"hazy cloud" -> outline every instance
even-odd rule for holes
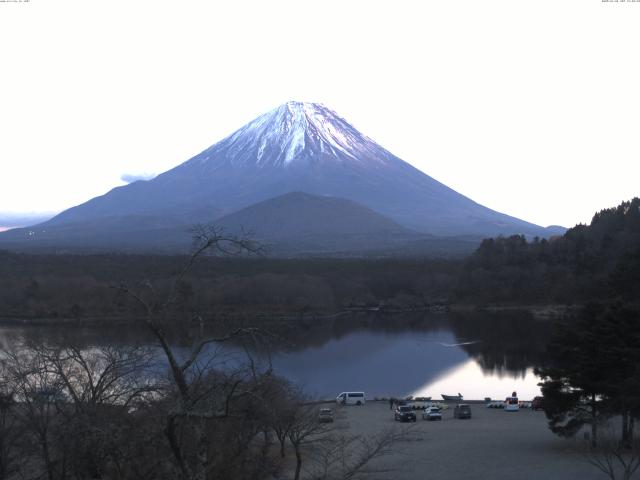
[[[136,181],[143,180],[150,180],[154,178],[155,178],[156,174],[143,173],[141,174],[132,174],[126,173],[121,175],[121,180],[127,183],[132,183]]]
[[[47,220],[55,216],[56,212],[0,212],[0,231],[10,228],[23,227],[38,224]]]

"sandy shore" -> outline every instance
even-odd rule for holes
[[[379,460],[384,466],[394,468],[393,473],[380,476],[371,475],[366,478],[408,480],[422,479],[449,480],[453,479],[550,480],[584,480],[605,478],[603,474],[587,463],[582,453],[582,441],[561,439],[548,430],[544,412],[525,409],[518,412],[508,412],[498,409],[489,409],[482,405],[472,405],[472,420],[454,420],[452,408],[444,411],[442,421],[423,421],[419,412],[416,424],[401,424],[395,420],[387,402],[370,402],[363,406],[336,407],[337,414],[350,434],[373,435],[390,427],[414,429],[413,439],[398,443],[394,454]]]

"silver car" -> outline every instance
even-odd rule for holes
[[[422,415],[423,420],[435,421],[436,420],[442,420],[442,415],[440,407],[432,406],[427,408],[426,409]]]

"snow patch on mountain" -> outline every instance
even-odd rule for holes
[[[202,163],[215,162],[216,158],[223,158],[233,166],[248,165],[287,167],[299,160],[316,159],[320,158],[338,160],[372,161],[384,163],[391,160],[392,155],[356,130],[334,112],[321,104],[301,102],[288,102],[257,118],[210,148],[194,159]]]

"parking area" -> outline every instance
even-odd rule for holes
[[[471,405],[472,419],[457,419],[453,417],[453,404],[442,412],[442,421],[427,421],[422,419],[422,412],[417,411],[417,421],[405,423],[395,422],[393,411],[387,402],[368,402],[363,406],[336,406],[337,413],[349,433],[372,436],[390,427],[412,429],[412,435],[397,444],[392,455],[379,460],[379,466],[392,469],[392,474],[387,473],[378,477],[374,475],[366,478],[407,479],[425,478],[432,479],[476,479],[493,478],[527,480],[584,480],[604,478],[601,473],[587,463],[581,439],[562,439],[549,432],[544,412],[525,409],[515,412],[508,412],[501,409],[490,409],[480,404]]]

